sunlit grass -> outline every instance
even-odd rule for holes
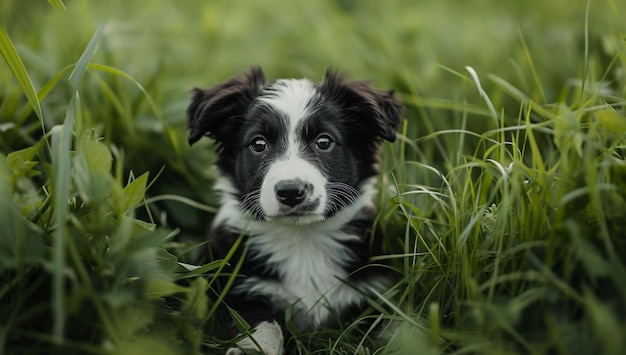
[[[374,300],[360,319],[341,328],[302,333],[287,322],[290,354],[433,354],[444,353],[524,354],[621,353],[626,344],[626,263],[626,91],[623,4],[611,1],[574,4],[568,1],[513,3],[470,1],[379,2],[325,1],[307,3],[273,0],[260,3],[218,2],[125,2],[53,1],[35,8],[17,0],[0,3],[0,48],[3,58],[0,76],[0,353],[76,352],[83,353],[216,353],[233,342],[224,338],[223,320],[233,316],[245,332],[246,325],[225,307],[224,289],[235,275],[222,275],[223,260],[197,265],[197,256],[205,246],[204,233],[218,203],[212,191],[212,149],[208,140],[187,148],[184,115],[190,89],[223,80],[254,64],[262,65],[270,77],[307,76],[317,80],[328,66],[347,71],[353,79],[371,78],[376,86],[394,88],[408,109],[398,141],[385,147],[377,223],[386,230],[385,253],[372,261],[388,264],[398,278],[395,286]],[[364,328],[363,318],[374,324]]]

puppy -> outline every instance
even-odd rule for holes
[[[213,257],[223,259],[237,241],[241,242],[229,264],[230,272],[242,260],[239,273],[225,300],[252,328],[250,336],[238,342],[237,347],[227,350],[229,355],[243,354],[242,349],[260,350],[269,355],[283,354],[285,312],[289,311],[290,321],[304,331],[339,323],[365,306],[367,296],[388,286],[389,278],[382,268],[367,267],[371,255],[378,252],[378,234],[372,226],[376,213],[373,202],[382,140],[394,141],[403,110],[401,103],[390,92],[373,89],[366,81],[346,82],[343,75],[328,71],[320,85],[306,79],[285,79],[267,83],[261,68],[252,68],[250,72],[208,89],[195,89],[188,111],[189,143],[193,144],[206,134],[218,143],[215,167],[218,173],[215,188],[221,195],[221,204],[210,231],[209,239]]]

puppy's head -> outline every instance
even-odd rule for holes
[[[306,79],[279,80],[271,84],[266,83],[261,69],[253,68],[251,72],[208,89],[195,89],[193,99],[188,109],[189,143],[192,144],[206,134],[218,143],[218,152],[215,164],[223,178],[231,184],[228,190],[239,200],[242,209],[256,219],[281,221],[300,224],[322,221],[358,203],[360,195],[371,177],[377,174],[378,155],[382,140],[393,141],[403,109],[391,92],[376,90],[365,82],[346,82],[343,76],[328,70],[322,83],[318,85]]]

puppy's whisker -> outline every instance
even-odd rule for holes
[[[331,215],[336,213],[345,208],[347,208],[351,205],[356,203],[359,199],[360,195],[359,191],[350,185],[340,182],[331,182],[326,185],[326,189],[328,196],[328,203],[327,210]]]
[[[247,212],[253,218],[261,221],[264,217],[264,213],[262,208],[260,204],[260,197],[261,191],[258,189],[245,194],[241,198],[241,206],[242,210]]]

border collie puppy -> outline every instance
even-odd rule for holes
[[[229,355],[243,354],[242,349],[260,350],[269,355],[283,354],[285,312],[289,310],[290,321],[303,330],[312,330],[340,322],[366,305],[366,297],[390,284],[384,270],[367,265],[372,254],[377,252],[376,233],[372,226],[376,213],[372,199],[376,192],[375,187],[382,140],[395,140],[403,108],[392,92],[376,90],[365,82],[346,82],[343,76],[329,70],[320,84],[304,79],[286,79],[267,84],[261,69],[253,67],[250,72],[208,89],[196,89],[188,111],[189,143],[193,144],[206,134],[217,142],[216,168],[218,173],[215,189],[221,193],[221,205],[211,228],[209,239],[213,258],[224,258],[238,240],[242,242],[227,267],[232,271],[241,259],[239,273],[225,300],[253,328],[249,335],[227,351]]]

